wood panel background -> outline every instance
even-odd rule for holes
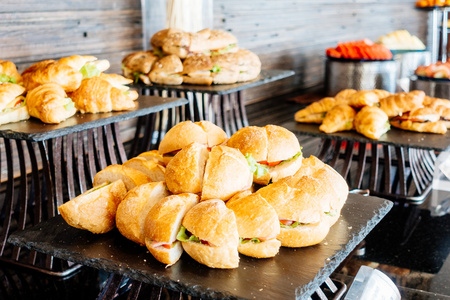
[[[273,96],[321,85],[324,77],[324,52],[326,48],[335,46],[338,42],[366,38],[375,40],[381,35],[399,29],[406,29],[423,40],[426,38],[427,13],[414,9],[415,0],[318,0],[312,1],[276,0],[255,0],[251,1],[235,0],[214,0],[214,27],[229,30],[238,37],[240,46],[256,52],[262,60],[264,69],[293,69],[296,73],[295,77],[246,91],[246,101],[250,103]],[[112,65],[111,72],[120,72],[121,59],[129,52],[141,49],[142,45],[141,14],[140,0],[1,0],[0,5],[0,59],[14,61],[21,71],[33,62],[50,58],[55,59],[74,54],[88,54],[103,58],[109,59]]]

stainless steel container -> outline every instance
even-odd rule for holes
[[[424,91],[426,95],[439,98],[450,99],[450,80],[443,79],[423,78],[414,75],[410,77],[410,90],[420,90]]]
[[[393,50],[393,58],[397,63],[397,92],[409,91],[410,83],[410,78],[414,73],[417,68],[422,65],[429,65],[431,62],[431,52],[429,51],[418,50],[398,51]]]
[[[396,91],[397,67],[397,62],[393,60],[389,61],[342,61],[331,59],[326,59],[325,84],[326,94],[329,96],[334,96],[341,90],[350,88],[358,90],[362,90],[383,89],[393,93]]]

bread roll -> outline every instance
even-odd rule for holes
[[[206,55],[192,55],[194,56],[189,56],[184,60],[183,65],[183,82],[190,84],[211,85],[213,81],[211,74],[211,70],[213,69],[213,64],[210,56]]]
[[[189,48],[191,43],[191,37],[189,33],[182,31],[168,31],[166,37],[162,43],[162,49],[164,53],[170,56],[180,57],[178,58],[184,59],[188,56],[189,52]]]
[[[237,250],[239,242],[239,235],[237,230],[236,219],[232,210],[228,209],[223,201],[215,199],[201,202],[188,211],[182,222],[183,227],[196,238],[182,242],[183,249],[196,261],[212,268],[222,268],[224,269],[237,268],[239,264],[239,255]]]
[[[47,83],[37,87],[27,93],[27,103],[28,111],[30,115],[39,119],[45,123],[57,124],[74,115],[77,111],[71,98],[69,98],[63,88],[59,85],[55,83]]]
[[[116,164],[117,165],[111,165],[100,171],[94,176],[93,183],[94,187],[102,184],[106,182],[112,182],[121,179],[124,183],[128,191],[132,189],[137,186],[150,182],[150,179],[144,174],[136,169]]]
[[[238,66],[237,61],[233,53],[227,53],[225,54],[215,55],[210,59],[212,59],[213,67],[211,74],[213,78],[213,84],[229,84],[236,83],[239,78],[239,70]]]
[[[111,230],[115,227],[115,219],[117,207],[127,192],[126,188],[123,182],[119,178],[119,180],[101,185],[93,188],[87,191],[82,194],[58,207],[59,212],[67,223],[72,226],[81,229],[87,230],[93,233],[105,233]]]
[[[157,260],[168,265],[172,265],[177,262],[183,252],[181,242],[177,241],[177,235],[181,226],[182,220],[187,212],[198,203],[199,199],[198,195],[192,194],[181,194],[177,195],[172,195],[164,198],[153,206],[149,211],[146,218],[144,226],[144,234],[146,247]]]
[[[237,63],[237,67],[239,71],[237,82],[241,82],[248,81],[255,79],[259,74],[261,70],[261,62],[258,56],[254,53],[248,50],[243,49],[239,49],[234,55]]]
[[[153,66],[157,61],[160,58],[152,52],[154,51],[139,51],[128,54],[122,61],[122,67],[123,75],[127,78],[131,79],[136,83],[140,80],[146,84],[151,84],[149,74]]]
[[[169,55],[162,58],[154,64],[150,73],[150,81],[155,83],[169,85],[178,85],[182,84],[183,80],[181,74],[183,70],[183,66],[181,61],[179,57],[175,55]]]
[[[258,194],[253,194],[238,199],[230,200],[225,205],[235,213],[238,231],[240,239],[240,243],[237,250],[242,254],[249,256],[260,258],[273,257],[278,253],[281,242],[275,239],[280,232],[280,227],[278,217],[274,208]]]
[[[232,197],[235,194],[241,191],[249,189],[252,184],[252,175],[245,157],[236,149],[219,145],[212,148],[207,161],[204,173],[201,199],[202,201],[210,199],[221,199],[225,201]]]
[[[267,185],[270,181],[274,182],[284,177],[294,174],[301,165],[301,150],[299,142],[296,136],[288,130],[282,127],[274,125],[268,125],[264,127],[251,126],[242,128],[238,131],[228,140],[227,145],[231,147],[239,149],[241,153],[245,155],[252,169],[254,182],[260,184]]]
[[[200,193],[202,190],[204,179],[203,180],[206,165],[209,155],[206,145],[199,144],[194,142],[177,153],[167,165],[165,173],[165,179],[168,188],[173,194],[186,193]]]
[[[152,182],[137,186],[128,192],[118,207],[116,217],[116,225],[121,234],[128,239],[141,245],[145,245],[145,238],[144,227],[146,218],[151,208],[157,203],[170,194],[163,182]]]
[[[159,164],[153,161],[146,160],[145,158],[141,157],[134,157],[124,163],[123,162],[123,166],[133,168],[141,172],[147,176],[152,182],[164,181],[165,168]]]
[[[140,154],[136,157],[140,157],[145,159],[149,161],[152,161],[159,164],[163,166],[165,166],[163,158],[163,156],[159,154],[160,153],[156,150],[150,150],[152,151],[147,151]]]

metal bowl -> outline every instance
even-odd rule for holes
[[[426,95],[433,97],[441,98],[446,99],[450,99],[450,80],[446,79],[441,79],[427,78],[414,75],[410,77],[410,90],[420,90],[424,91]]]
[[[325,88],[327,96],[334,96],[341,90],[350,88],[358,90],[362,90],[383,89],[393,93],[396,91],[397,67],[397,62],[393,60],[383,61],[354,61],[346,60],[326,59],[325,82]]]
[[[398,51],[392,50],[393,58],[397,63],[397,92],[404,91],[408,92],[410,87],[410,78],[414,73],[417,68],[422,65],[429,65],[431,62],[431,52],[422,50],[396,50]]]

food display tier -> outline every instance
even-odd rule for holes
[[[319,130],[319,125],[315,124],[306,124],[293,121],[282,124],[282,126],[297,134],[302,134],[322,138],[332,139],[346,141],[350,141],[364,143],[369,143],[386,145],[420,149],[440,151],[446,151],[450,150],[450,131],[443,135],[439,134],[423,133],[414,132],[393,128],[377,140],[370,139],[354,131],[350,131],[327,134]]]
[[[150,89],[170,91],[183,92],[189,92],[202,93],[214,95],[224,95],[241,91],[250,88],[255,87],[272,82],[286,78],[294,75],[296,73],[291,70],[261,70],[261,72],[257,78],[250,81],[232,84],[224,84],[205,86],[207,85],[191,85],[187,84],[177,85],[162,85],[158,84],[146,85],[142,84],[134,85],[134,87],[142,89],[148,88]]]
[[[41,141],[67,135],[67,134],[74,133],[126,120],[137,117],[148,115],[152,113],[186,104],[189,102],[183,98],[166,98],[154,96],[140,96],[135,102],[136,106],[134,109],[126,111],[91,114],[85,114],[79,113],[58,124],[45,124],[38,119],[32,118],[28,120],[14,123],[5,124],[0,126],[0,137],[9,139],[35,141]]]
[[[125,276],[132,279],[156,285],[195,296],[222,299],[305,299],[313,293],[392,208],[392,202],[380,198],[355,194],[350,194],[342,210],[341,217],[331,229],[326,239],[318,245],[304,248],[282,248],[276,257],[269,259],[256,259],[240,255],[240,266],[236,269],[225,270],[209,268],[196,262],[184,253],[179,262],[168,268],[154,259],[147,249],[125,239],[117,230],[101,235],[95,235],[89,232],[71,227],[59,216],[48,220],[26,230],[14,233],[9,238],[9,242],[21,247],[25,247],[60,258]]]

